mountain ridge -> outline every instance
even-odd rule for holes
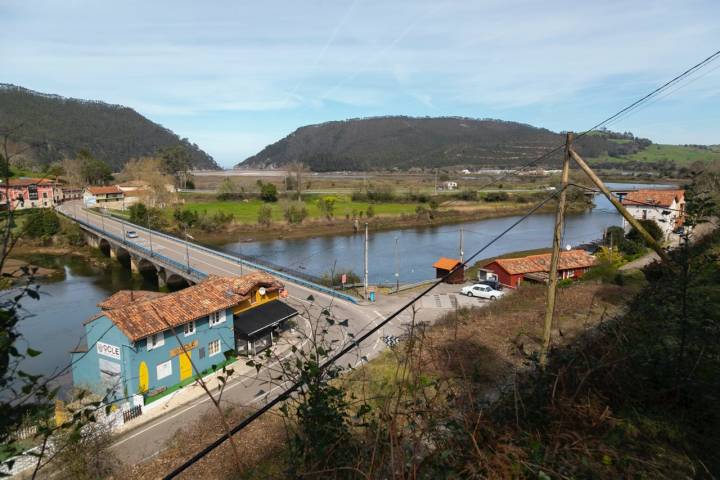
[[[169,129],[145,117],[130,107],[97,100],[86,100],[35,91],[18,85],[0,83],[0,127],[9,128],[20,125],[11,136],[18,150],[28,149],[14,160],[28,164],[23,166],[42,167],[65,158],[76,156],[80,150],[87,150],[96,157],[105,161],[117,172],[131,158],[156,154],[159,149],[180,145],[187,151],[192,168],[219,169],[212,157],[186,138],[182,138]]]

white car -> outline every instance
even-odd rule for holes
[[[126,237],[129,238],[133,239],[138,238],[138,235],[136,231],[130,231],[126,232]]]
[[[470,297],[475,297],[493,300],[495,300],[503,296],[505,292],[499,291],[494,289],[488,285],[482,284],[476,284],[468,286],[461,288],[461,293]]]

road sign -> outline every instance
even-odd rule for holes
[[[341,283],[343,284],[347,283],[347,276],[346,274],[342,274],[341,279]]]

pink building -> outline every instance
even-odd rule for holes
[[[0,183],[0,210],[16,210],[34,208],[45,208],[53,206],[61,200],[62,194],[59,184],[54,180],[38,178],[21,177],[10,179],[8,184]]]

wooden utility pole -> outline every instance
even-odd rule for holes
[[[365,225],[365,229],[364,252],[364,295],[366,302],[368,299],[368,256],[368,224],[366,221]]]
[[[540,362],[541,366],[545,366],[549,349],[551,337],[551,332],[554,315],[558,275],[558,263],[560,255],[561,242],[563,230],[566,201],[566,192],[569,180],[570,147],[572,140],[572,133],[567,133],[562,172],[561,183],[561,189],[556,212],[552,254],[551,259],[545,316],[543,332],[543,342],[540,355]]]
[[[573,149],[569,150],[570,155],[578,165],[587,175],[598,188],[615,207],[623,217],[627,220],[630,225],[636,229],[647,243],[659,256],[663,261],[669,261],[669,258],[659,243],[645,230],[635,217],[632,216],[622,204],[609,190],[600,179],[587,164]]]

